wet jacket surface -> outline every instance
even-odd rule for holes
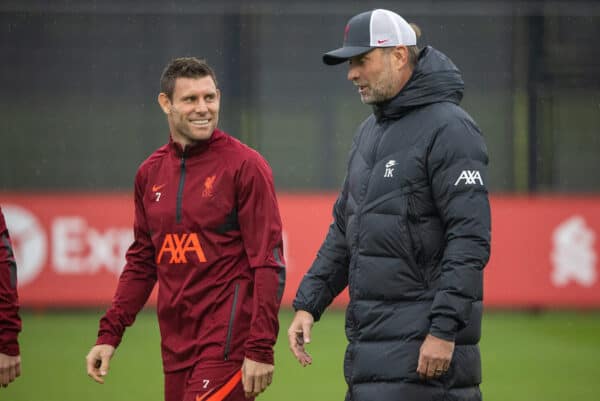
[[[459,105],[464,87],[460,72],[445,55],[430,47],[422,50],[412,77],[397,96],[374,107],[374,112],[360,125],[353,142],[343,188],[334,206],[334,220],[311,268],[300,285],[294,304],[294,308],[309,311],[317,321],[336,295],[348,285],[351,299],[346,312],[346,334],[349,342],[344,360],[344,373],[348,386],[347,400],[359,401],[412,400],[480,400],[481,366],[479,348],[482,308],[483,269],[488,260],[490,251],[490,211],[486,186],[488,157],[483,138],[475,122]],[[456,342],[450,370],[438,380],[421,381],[416,371],[420,347],[427,334]]]

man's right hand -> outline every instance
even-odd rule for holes
[[[300,310],[297,311],[293,320],[288,330],[288,334],[289,346],[291,351],[302,366],[306,366],[312,363],[312,358],[305,350],[304,345],[310,343],[311,330],[314,323],[314,317],[308,312]]]
[[[7,387],[9,383],[13,381],[20,376],[21,370],[20,363],[21,365],[21,360],[19,355],[15,356],[10,356],[0,352],[0,385],[3,387]]]
[[[110,361],[115,351],[115,347],[107,344],[102,344],[92,347],[92,348],[86,357],[87,373],[92,379],[101,384],[104,384],[104,376],[106,376],[109,370]]]

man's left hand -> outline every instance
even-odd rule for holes
[[[274,365],[262,363],[245,358],[242,367],[242,382],[246,398],[250,398],[258,396],[262,392],[271,384],[274,371]]]
[[[417,371],[421,379],[428,379],[426,380],[437,378],[446,373],[449,368],[455,345],[454,341],[448,341],[428,334],[420,349]]]

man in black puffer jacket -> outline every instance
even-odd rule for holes
[[[374,112],[361,124],[354,138],[343,188],[334,206],[334,220],[313,264],[301,283],[293,305],[297,312],[288,332],[292,352],[304,366],[312,362],[303,345],[310,341],[311,327],[337,295],[348,285],[351,298],[346,313],[346,334],[349,342],[344,362],[344,373],[348,388],[346,400],[359,401],[480,400],[481,364],[478,345],[481,330],[483,271],[490,254],[490,211],[486,186],[487,151],[480,131],[473,119],[459,106],[464,86],[459,69],[443,54],[429,46],[419,51],[416,45],[416,29],[395,13],[385,10],[373,10],[353,17],[345,28],[344,47],[325,54],[323,60],[327,65],[349,61],[348,77],[357,87],[363,103],[372,105]]]

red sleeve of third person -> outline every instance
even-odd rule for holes
[[[16,264],[9,235],[1,209],[0,210],[0,353],[12,356],[19,355],[18,335],[21,329],[21,320],[18,311],[17,277]]]

